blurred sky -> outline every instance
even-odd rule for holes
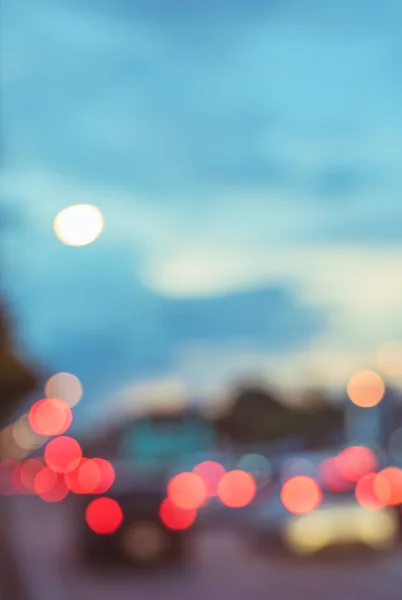
[[[236,374],[257,371],[285,385],[310,378],[327,384],[342,383],[353,369],[368,365],[379,343],[402,336],[402,170],[402,39],[400,33],[402,3],[398,0],[182,0],[3,0],[1,30],[2,136],[3,145],[2,198],[17,208],[22,220],[8,235],[5,274],[20,323],[20,334],[26,345],[51,371],[71,371],[81,377],[88,395],[81,415],[91,418],[111,401],[112,393],[143,381],[182,378],[195,394],[218,389]],[[85,248],[63,247],[52,232],[52,220],[60,208],[82,202],[97,204],[104,213],[106,228],[99,241]]]

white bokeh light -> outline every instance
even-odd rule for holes
[[[78,204],[66,208],[57,215],[54,221],[54,231],[61,242],[70,246],[83,246],[91,243],[97,239],[103,230],[104,222],[101,211],[95,206],[88,204]]]
[[[72,374],[63,372],[64,373],[58,373],[52,376],[47,382],[45,388],[45,393],[48,398],[59,398],[63,400],[71,407],[75,406],[80,401],[83,394],[83,388],[79,378]]]

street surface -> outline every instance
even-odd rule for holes
[[[21,573],[31,592],[31,600],[144,600],[214,600],[220,598],[225,600],[362,600],[400,600],[402,587],[402,556],[395,555],[361,560],[338,560],[332,563],[320,561],[303,562],[254,556],[234,533],[222,531],[202,534],[194,545],[194,555],[190,566],[185,570],[168,573],[140,574],[91,570],[79,564],[74,533],[74,516],[69,505],[47,505],[35,499],[17,498],[12,509],[13,549],[18,561]]]

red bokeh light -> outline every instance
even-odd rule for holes
[[[101,458],[88,459],[83,457],[75,469],[65,474],[65,478],[66,484],[70,491],[76,494],[104,494],[111,488],[115,480],[115,472],[110,462]]]
[[[368,448],[363,446],[353,446],[345,449],[339,454],[336,460],[337,462],[337,468],[340,475],[345,481],[356,483],[364,476],[377,470],[378,466],[378,461],[374,452]]]
[[[93,500],[87,507],[85,517],[88,527],[97,534],[107,535],[116,532],[123,522],[123,512],[118,502],[110,498],[103,497]]]
[[[35,403],[30,409],[28,415],[29,424],[36,433],[43,436],[55,436],[65,433],[72,423],[72,412],[67,403],[60,399],[56,398],[45,398]]]
[[[10,496],[15,494],[16,492],[13,481],[13,475],[16,464],[16,462],[12,460],[8,459],[0,460],[0,495],[6,496]]]
[[[78,473],[79,469],[84,462],[89,460],[83,457],[75,469],[68,472],[64,474],[64,477],[67,488],[73,493],[78,494],[84,494],[85,492],[82,487],[78,479]]]
[[[76,440],[70,437],[64,436],[53,439],[49,442],[45,448],[44,457],[47,464],[50,467],[56,472],[61,473],[67,473],[74,470],[79,464],[82,458],[82,451],[80,446]]]
[[[88,459],[81,462],[77,469],[77,479],[80,486],[84,493],[93,493],[100,486],[102,477],[102,473],[99,467],[96,462],[92,459]]]
[[[284,483],[281,490],[281,500],[285,508],[290,512],[297,514],[306,514],[315,510],[320,504],[322,500],[322,492],[320,486],[313,478],[306,476],[295,476]]]
[[[319,466],[317,470],[317,477],[319,481],[326,490],[330,492],[342,492],[350,489],[351,485],[350,483],[342,478],[337,467],[337,459],[333,457],[324,460]]]
[[[66,473],[65,474],[65,480],[66,484],[70,491],[76,494],[82,494],[89,493],[85,486],[82,485],[81,481],[82,477],[79,478],[78,475],[80,470],[90,459],[86,458],[82,458],[76,467],[76,468]]]
[[[22,463],[19,472],[19,477],[20,483],[26,494],[35,494],[35,488],[34,483],[36,475],[45,467],[42,461],[38,459],[28,459]]]
[[[177,507],[184,509],[196,509],[202,506],[205,502],[207,498],[207,493],[206,486],[202,478],[195,473],[188,472],[184,472],[177,475],[170,480],[167,491],[168,497]]]
[[[226,473],[221,479],[218,486],[218,496],[221,502],[226,506],[232,508],[241,508],[246,506],[252,502],[256,494],[256,484],[252,476],[247,472],[240,470],[234,470]]]
[[[193,470],[193,472],[202,477],[206,487],[206,492],[209,497],[217,496],[218,491],[218,486],[221,479],[225,474],[225,469],[220,463],[213,461],[204,461],[196,466]]]
[[[355,490],[355,496],[360,505],[369,509],[380,509],[386,507],[388,504],[390,499],[391,493],[390,485],[387,479],[383,475],[375,473],[369,473],[360,479],[357,484]]]
[[[376,485],[375,489],[377,490],[379,477],[385,478],[388,483],[389,489],[389,496],[387,504],[391,506],[396,506],[402,503],[402,469],[395,467],[390,466],[384,469],[380,472],[376,480]],[[382,485],[385,487],[385,484]]]
[[[99,494],[103,494],[107,492],[111,488],[114,483],[115,479],[115,472],[113,467],[110,462],[102,458],[94,458],[93,461],[96,465],[100,471],[100,479],[98,484],[92,493]]]
[[[21,474],[23,463],[21,462],[16,462],[12,472],[12,484],[14,489],[17,494],[25,495],[29,495],[29,493],[25,488],[22,483],[21,478]]]
[[[49,467],[45,467],[36,474],[34,481],[34,491],[44,501],[52,503],[59,502],[66,498],[69,492],[64,480],[64,477],[59,473],[57,473]]]
[[[160,518],[163,524],[169,529],[178,531],[187,529],[193,525],[197,516],[197,511],[194,509],[184,509],[180,508],[168,499],[165,499],[162,503],[160,509]]]

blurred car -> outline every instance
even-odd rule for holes
[[[398,542],[400,531],[397,512],[391,508],[371,509],[365,508],[359,504],[353,491],[325,493],[319,506],[307,514],[295,514],[285,507],[280,494],[279,484],[273,496],[269,502],[255,510],[250,520],[251,539],[253,547],[261,551],[285,550],[297,555],[310,556],[331,549],[350,547],[380,550],[395,546]]]
[[[167,502],[165,482],[162,478],[127,478],[123,481],[120,477],[106,497],[85,496],[81,505],[81,520],[82,525],[80,542],[86,563],[123,564],[146,568],[162,566],[170,564],[179,564],[186,559],[190,533],[193,523],[192,515],[179,515],[174,507],[170,507],[170,513],[163,509],[163,503]]]

